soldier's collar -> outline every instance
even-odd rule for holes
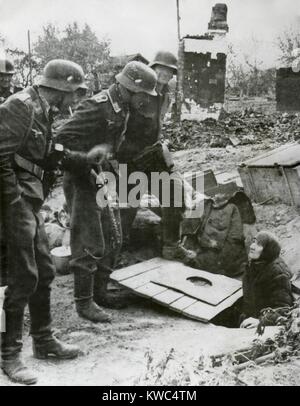
[[[107,90],[107,94],[115,112],[118,113],[119,113],[122,111],[128,111],[129,107],[128,104],[123,101],[121,94],[117,86],[114,84]]]
[[[37,86],[33,86],[32,89],[34,91],[36,99],[38,99],[41,105],[42,110],[48,119],[50,117],[52,113],[51,112],[51,107],[46,99],[40,94],[39,89]]]
[[[156,89],[157,94],[160,96],[164,96],[165,94],[170,92],[170,89],[168,84],[167,84],[163,86],[160,92]]]

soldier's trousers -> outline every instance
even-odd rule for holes
[[[111,224],[106,210],[102,210],[98,207],[96,199],[96,187],[90,183],[90,178],[82,181],[74,176],[70,173],[66,172],[64,176],[64,190],[71,221],[71,243],[72,259],[69,263],[75,279],[75,299],[87,299],[93,296],[92,281],[88,289],[88,280],[94,279],[94,275],[97,271],[98,278],[108,281],[109,276],[117,260],[118,252],[111,247],[113,236]],[[115,218],[120,226],[119,210],[115,209]],[[121,236],[121,229],[119,231]]]
[[[5,293],[4,306],[6,325],[6,332],[1,335],[1,346],[3,359],[8,359],[17,355],[22,350],[22,330],[25,305],[29,305],[31,324],[30,332],[34,339],[42,340],[51,334],[50,285],[54,277],[55,273],[49,250],[47,237],[42,216],[38,213],[40,204],[23,197],[20,201],[6,208],[4,219],[4,234],[7,246],[8,286]]]

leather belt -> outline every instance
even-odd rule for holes
[[[42,181],[44,176],[44,170],[39,166],[24,158],[17,154],[15,154],[14,159],[16,164],[21,168],[31,173],[35,176]]]

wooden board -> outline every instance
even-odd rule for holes
[[[236,300],[242,297],[241,282],[236,280],[219,275],[210,274],[190,268],[177,261],[170,261],[159,258],[155,258],[138,264],[116,271],[111,274],[111,279],[128,288],[137,294],[151,299],[156,302],[188,317],[204,322],[208,322],[219,313],[234,304]],[[153,283],[154,279],[163,280],[166,284],[166,276],[170,275],[171,280],[180,279],[177,275],[181,275],[181,279],[192,274],[193,276],[198,275],[204,276],[218,285],[227,286],[230,284],[235,288],[231,290],[226,289],[223,293],[223,299],[215,305],[203,301],[200,294],[196,299],[185,293],[161,284]],[[209,292],[205,292],[205,300],[211,301],[207,296]],[[201,287],[192,287],[195,289],[202,288]]]
[[[159,284],[183,293],[186,295],[210,304],[215,306],[217,305],[241,288],[241,282],[226,277],[222,275],[217,275],[191,268],[188,267],[183,264],[177,265],[176,273],[173,269],[165,269],[161,272],[156,273],[157,277],[152,277],[151,282]],[[189,280],[190,278],[201,279],[208,282],[208,284],[199,287]]]
[[[152,298],[167,291],[168,289],[162,286],[149,282],[144,285],[136,289],[136,292],[140,294],[141,295],[151,298]]]
[[[168,289],[163,292],[160,293],[153,297],[153,300],[166,305],[170,305],[171,304],[180,298],[184,296],[184,294],[180,292],[175,291],[171,289]]]
[[[180,311],[183,311],[192,305],[197,303],[199,300],[196,299],[185,295],[181,298],[180,298],[174,302],[172,304],[170,307]]]
[[[113,272],[113,277],[112,279],[118,282],[146,272],[152,269],[154,269],[161,266],[165,260],[161,258],[152,258],[152,259],[142,262],[136,264],[119,270]]]
[[[222,302],[217,306],[212,306],[202,302],[198,301],[190,306],[184,309],[183,312],[184,315],[194,318],[198,320],[201,320],[205,322],[212,319],[217,315],[227,308],[232,306],[235,302],[243,296],[241,288],[240,290],[236,292],[231,296]]]
[[[284,145],[266,153],[260,155],[256,157],[243,162],[243,165],[246,165],[248,167],[274,167],[274,165],[287,166],[289,167],[294,166],[300,163],[300,145],[297,143],[290,144]]]

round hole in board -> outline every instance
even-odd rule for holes
[[[196,286],[206,287],[210,287],[212,286],[212,282],[204,278],[195,276],[194,276],[187,278],[187,280]]]

